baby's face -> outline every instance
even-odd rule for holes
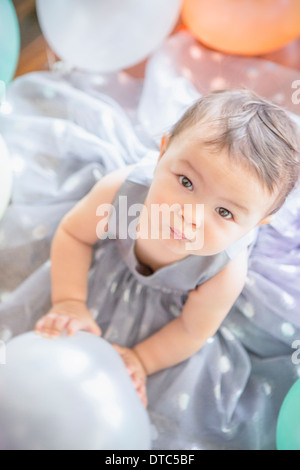
[[[230,160],[226,150],[215,154],[202,146],[195,130],[189,129],[184,131],[170,142],[166,141],[162,148],[158,163],[156,167],[152,184],[145,202],[149,215],[151,204],[166,204],[170,207],[176,204],[176,210],[171,211],[170,223],[160,219],[159,226],[160,240],[173,252],[179,254],[194,254],[204,256],[216,254],[222,251],[245,235],[257,225],[270,222],[270,218],[264,218],[274,203],[276,195],[271,196],[261,185],[256,177],[243,165],[237,166]],[[186,238],[180,238],[182,233]],[[149,220],[151,224],[156,222]]]

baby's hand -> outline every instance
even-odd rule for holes
[[[131,378],[139,396],[141,400],[145,407],[147,407],[146,382],[147,375],[143,365],[136,353],[131,349],[123,347],[113,344],[114,349],[119,353],[125,364],[127,370]]]
[[[101,330],[92,317],[84,302],[78,301],[66,301],[53,305],[50,311],[37,322],[35,326],[35,332],[45,337],[51,338],[55,338],[61,335],[65,329],[68,336],[74,335],[78,330],[85,330],[98,336],[101,336]]]

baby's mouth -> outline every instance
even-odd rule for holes
[[[185,234],[174,228],[170,227],[170,230],[173,235],[176,236],[177,239],[179,239],[187,241],[189,240],[190,241],[185,235]]]

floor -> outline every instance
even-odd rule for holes
[[[16,76],[23,75],[23,74],[37,70],[44,70],[49,68],[48,47],[40,29],[35,9],[35,0],[13,0],[17,13],[20,25],[21,39],[21,52],[18,67],[16,72]]]
[[[47,45],[39,26],[35,8],[35,0],[13,0],[19,20],[21,33],[21,52],[18,67],[16,72],[16,76],[22,75],[29,72],[37,70],[46,70],[57,58]],[[284,48],[272,53],[260,57],[300,71],[300,38],[292,42]],[[137,77],[143,77],[146,60],[144,62],[128,70],[128,72]],[[182,27],[181,21],[179,21],[174,31],[175,32]]]

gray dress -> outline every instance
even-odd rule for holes
[[[215,275],[245,246],[253,246],[257,233],[256,229],[218,255],[201,257],[193,255],[162,268],[153,273],[150,268],[139,264],[134,252],[135,241],[129,237],[119,239],[119,197],[127,197],[128,208],[135,203],[143,204],[151,183],[156,159],[151,156],[137,164],[117,193],[114,203],[116,214],[116,240],[108,239],[99,242],[95,251],[95,257],[90,279],[88,304],[95,316],[102,330],[104,339],[130,348],[154,333],[180,314],[189,292]],[[153,421],[154,436],[153,445],[158,448],[169,447],[174,448],[191,447],[191,442],[201,448],[207,438],[208,424],[212,425],[214,419],[227,419],[221,415],[215,395],[222,392],[216,384],[209,391],[210,373],[218,374],[218,385],[227,374],[231,375],[238,364],[236,351],[233,357],[218,353],[215,361],[218,365],[217,370],[209,371],[212,365],[210,355],[214,354],[214,345],[215,339],[211,338],[205,347],[192,358],[172,368],[157,373],[148,378],[147,388],[149,401],[149,411]],[[128,227],[138,218],[127,216]],[[232,342],[234,337],[223,329]],[[202,383],[206,383],[205,390],[201,391]],[[211,403],[207,412],[208,399]],[[110,237],[115,233],[111,230]]]

